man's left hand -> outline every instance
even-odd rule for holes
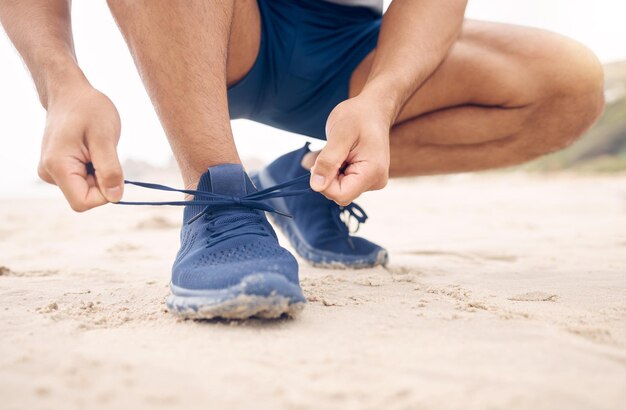
[[[390,160],[389,140],[390,120],[375,101],[361,95],[345,101],[336,106],[329,116],[326,125],[327,144],[317,157],[311,172],[311,188],[342,206],[348,205],[363,192],[385,188],[388,180]]]

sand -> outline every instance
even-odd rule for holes
[[[360,233],[387,246],[392,256],[390,267],[356,271],[314,269],[301,262],[301,282],[309,303],[298,320],[219,322],[178,321],[164,310],[171,261],[177,249],[180,209],[108,206],[85,214],[73,214],[58,195],[0,201],[0,409],[148,408],[189,409],[287,408],[292,409],[620,409],[626,401],[626,176],[586,177],[562,175],[486,174],[394,181],[385,191],[368,194],[359,202],[371,216]],[[128,198],[137,198],[145,192],[133,192]]]

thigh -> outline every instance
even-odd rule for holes
[[[559,75],[559,70],[567,70],[566,64],[571,63],[565,59],[559,60],[560,50],[569,48],[573,42],[556,34],[537,29],[505,24],[466,20],[460,36],[441,65],[404,106],[397,119],[397,123],[428,113],[446,108],[464,105],[474,105],[509,108],[523,107],[532,103],[543,93],[553,77]],[[357,95],[364,85],[370,70],[375,54],[375,49],[357,68],[352,74],[350,86],[350,96]]]
[[[256,60],[259,51],[261,39],[261,21],[259,8],[256,0],[235,0],[231,27],[231,31],[228,49],[228,55],[226,56],[227,66],[227,80],[228,86],[236,83],[244,77],[250,71]]]

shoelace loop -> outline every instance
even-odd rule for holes
[[[361,224],[366,222],[368,217],[364,210],[357,203],[351,203],[346,206],[338,206],[339,211],[338,215],[333,219],[336,221],[343,222],[347,228],[349,233],[354,233],[358,232]],[[353,230],[351,222],[352,220],[356,220],[356,226]]]

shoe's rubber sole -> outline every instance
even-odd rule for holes
[[[369,268],[381,265],[385,266],[388,262],[388,252],[384,249],[380,248],[367,255],[353,255],[339,254],[314,248],[303,238],[293,218],[268,213],[269,218],[281,231],[288,239],[298,255],[304,259],[310,264],[315,267],[338,269],[354,269]],[[277,185],[278,184],[272,177],[266,169],[251,175],[251,179],[257,188],[261,189]],[[269,199],[268,202],[277,209],[285,211],[288,209],[283,197]]]
[[[168,310],[173,314],[182,318],[191,319],[213,319],[217,318],[230,319],[246,319],[255,317],[266,319],[275,319],[284,316],[295,317],[304,307],[306,300],[299,286],[288,281],[284,276],[274,273],[261,273],[248,276],[240,283],[227,289],[211,290],[196,290],[180,288],[171,283],[171,292],[166,303]]]

